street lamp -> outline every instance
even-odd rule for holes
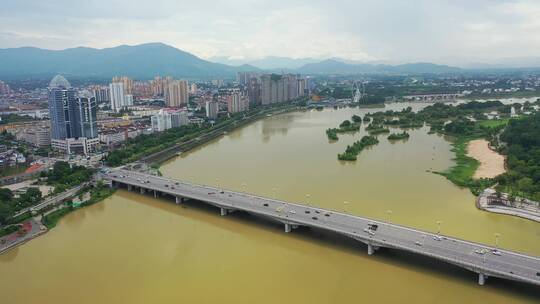
[[[436,222],[438,227],[437,231],[437,235],[440,236],[441,227],[442,221],[439,220]]]
[[[499,243],[499,237],[501,236],[500,233],[494,233],[495,239],[495,248],[498,249]]]
[[[309,194],[304,195],[306,196],[306,203],[309,207],[309,200],[311,195]]]
[[[342,202],[344,203],[344,213],[347,213],[347,205],[350,203],[347,201]]]
[[[388,220],[390,219],[390,215],[393,213],[392,210],[391,211],[390,209],[386,211],[387,217],[387,221],[386,219],[387,223],[391,222]]]
[[[244,194],[246,191],[246,187],[248,185],[244,182],[242,182],[241,186],[242,186]]]

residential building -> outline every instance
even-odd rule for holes
[[[185,80],[173,80],[168,83],[167,87],[166,102],[167,106],[175,108],[186,106],[189,99],[188,90],[188,82]]]
[[[98,137],[97,118],[97,105],[96,98],[91,96],[90,92],[86,91],[81,92],[77,101],[76,121],[78,125],[76,134],[72,137],[79,137],[94,138]]]
[[[107,87],[103,87],[99,88],[95,88],[92,90],[93,94],[94,97],[97,103],[106,103],[110,102],[110,89]]]
[[[51,81],[49,85],[49,106],[51,126],[51,146],[55,149],[64,151],[69,154],[73,152],[82,152],[86,154],[95,148],[99,142],[97,138],[96,113],[96,105],[95,98],[87,91],[82,92],[82,95],[77,98],[77,92],[71,88],[70,84],[64,77],[57,75]]]
[[[129,78],[126,76],[116,76],[112,78],[112,83],[122,83],[123,85],[125,95],[126,94],[134,95],[133,94],[133,80]]]
[[[290,74],[281,75],[273,74],[268,74],[261,76],[261,103],[265,105],[273,103],[277,103],[290,101],[304,95],[305,87],[305,81],[303,78],[301,84],[299,81],[301,80],[298,75]],[[302,86],[302,92],[300,92],[300,86]]]
[[[212,119],[216,119],[218,115],[219,108],[218,107],[218,103],[215,101],[207,101],[206,104],[206,114],[207,118]]]
[[[248,109],[248,100],[239,92],[235,92],[228,96],[227,97],[227,111],[230,113],[236,113],[240,112],[245,111]]]
[[[110,84],[110,93],[111,109],[115,112],[120,112],[120,110],[124,107],[125,101],[124,85],[120,82],[114,82]]]
[[[65,78],[60,75],[56,75],[51,81],[49,85],[48,100],[49,112],[51,123],[51,138],[61,140],[73,137],[71,133],[75,133],[74,127],[71,120],[75,117],[76,109],[76,92]]]
[[[159,132],[167,130],[167,129],[179,127],[188,124],[189,120],[187,112],[183,111],[176,111],[172,112],[162,109],[159,113],[151,117],[151,121],[152,129]]]

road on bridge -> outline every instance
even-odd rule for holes
[[[221,209],[222,216],[232,211],[239,210],[276,220],[284,224],[286,232],[297,226],[314,227],[331,231],[351,237],[368,245],[368,251],[371,255],[375,249],[382,247],[399,249],[441,260],[470,270],[479,274],[479,283],[484,284],[485,279],[489,276],[504,278],[533,284],[540,285],[540,258],[505,250],[494,248],[490,246],[427,232],[402,226],[329,210],[267,198],[240,192],[230,191],[213,187],[200,185],[124,170],[116,169],[104,174],[104,178],[119,184],[126,185],[130,188],[137,188],[140,192],[153,191],[156,197],[160,192],[176,197],[177,204],[183,198],[193,199],[211,204]]]

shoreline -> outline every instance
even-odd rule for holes
[[[506,158],[492,149],[491,148],[488,141],[484,139],[475,139],[467,142],[467,156],[473,158],[479,162],[479,166],[476,169],[472,177],[472,178],[477,180],[483,178],[493,178],[497,176],[506,172],[505,164]]]

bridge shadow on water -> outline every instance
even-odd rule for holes
[[[478,275],[468,270],[436,259],[395,249],[381,248],[372,256],[367,255],[367,245],[361,242],[340,234],[316,228],[306,227],[300,227],[289,233],[285,233],[283,224],[271,219],[241,211],[235,211],[222,218],[241,224],[232,226],[229,221],[208,221],[208,216],[220,217],[219,208],[197,200],[187,200],[179,205],[174,205],[174,197],[165,195],[156,199],[148,195],[142,197],[138,194],[131,196],[129,192],[116,192],[123,196],[125,195],[139,203],[143,204],[195,220],[202,220],[211,225],[236,233],[245,233],[244,225],[248,225],[252,228],[259,229],[276,234],[276,237],[290,237],[299,241],[297,246],[290,243],[275,242],[275,245],[309,254],[310,249],[302,244],[307,242],[340,250],[360,257],[359,262],[381,263],[440,278],[446,278],[461,284],[477,284]],[[502,279],[490,277],[484,286],[477,288],[488,288],[511,295],[515,294],[522,298],[540,300],[540,291],[538,287],[533,285]],[[174,207],[188,209],[180,214]],[[151,198],[151,202],[142,198]],[[153,204],[154,200],[161,204]],[[188,212],[189,209],[197,212]]]

